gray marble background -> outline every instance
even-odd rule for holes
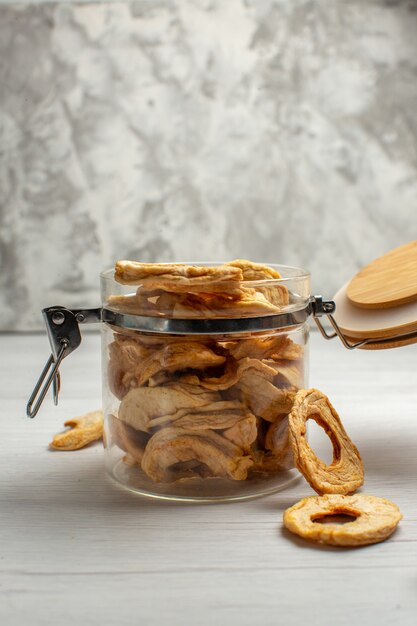
[[[312,271],[314,289],[329,296],[364,264],[387,250],[417,237],[417,2],[365,0],[139,0],[135,2],[0,4],[0,329],[42,328],[40,309],[46,305],[95,306],[99,303],[98,273],[122,256],[147,261],[231,259],[240,255],[254,260],[303,265]]]

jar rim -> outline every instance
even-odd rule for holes
[[[310,313],[310,272],[298,267],[272,264],[267,266],[277,270],[282,274],[281,278],[268,278],[257,280],[243,280],[238,283],[242,288],[242,292],[263,291],[261,300],[254,299],[255,305],[252,309],[249,296],[248,307],[243,299],[243,304],[239,309],[239,301],[233,310],[233,301],[220,297],[213,304],[203,296],[199,300],[198,292],[190,291],[193,300],[181,310],[181,298],[176,312],[172,307],[172,298],[165,298],[158,293],[148,292],[145,286],[143,296],[141,282],[125,284],[117,281],[113,268],[101,273],[102,303],[108,317],[107,322],[119,326],[127,326],[133,329],[155,332],[191,333],[238,332],[245,330],[253,331],[297,325],[304,322]],[[206,262],[199,265],[214,265]],[[167,263],[159,265],[172,265]],[[288,294],[286,298],[284,292]]]

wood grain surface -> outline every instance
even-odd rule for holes
[[[116,486],[104,473],[101,444],[73,452],[53,452],[46,448],[53,434],[61,429],[64,419],[100,407],[100,336],[86,335],[80,348],[63,362],[62,391],[59,407],[55,408],[50,397],[35,420],[25,418],[25,403],[49,351],[45,335],[0,335],[1,434],[0,443],[0,624],[7,626],[126,625],[157,626],[266,625],[414,625],[417,621],[417,345],[384,352],[347,352],[337,340],[326,342],[316,332],[311,335],[311,384],[327,393],[364,458],[366,473],[365,492],[394,500],[405,516],[393,538],[383,543],[358,549],[319,547],[292,536],[284,530],[281,522],[283,510],[313,491],[303,480],[287,491],[249,502],[207,505],[172,504],[142,499]],[[318,427],[311,428],[311,440],[321,457],[328,461],[330,445]]]
[[[347,290],[347,297],[356,306],[367,309],[377,309],[388,308],[415,301],[417,300],[417,241],[413,241],[397,248],[374,260],[355,275],[351,281]]]

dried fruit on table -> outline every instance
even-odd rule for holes
[[[103,412],[99,410],[67,420],[64,425],[71,428],[54,436],[52,441],[49,446],[56,450],[68,451],[82,448],[94,441],[101,439],[103,436]]]
[[[296,394],[293,407],[289,416],[289,435],[296,465],[314,490],[320,494],[330,493],[347,494],[352,493],[363,484],[364,476],[363,463],[358,450],[348,436],[337,413],[327,397],[321,392],[315,389],[301,390]],[[333,447],[333,462],[328,465],[318,458],[310,446],[306,438],[306,421],[311,418],[315,420],[317,424],[323,428],[331,440]]]
[[[400,510],[394,503],[382,498],[359,493],[351,496],[345,495],[333,495],[315,496],[304,498],[284,512],[284,524],[288,530],[304,538],[321,543],[338,546],[361,546],[375,543],[385,540],[393,533],[402,517]],[[331,516],[340,516],[340,515],[353,517],[354,519],[343,524],[331,523]],[[326,518],[326,523],[319,523]]]

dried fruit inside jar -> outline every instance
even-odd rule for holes
[[[108,470],[122,484],[147,495],[199,498],[251,497],[273,491],[296,475],[287,429],[288,417],[297,390],[306,386],[306,346],[309,332],[306,318],[281,327],[281,315],[302,309],[309,300],[309,275],[296,268],[286,268],[292,278],[283,280],[277,268],[239,259],[228,263],[215,265],[147,264],[123,261],[117,263],[113,279],[102,277],[103,305],[117,314],[116,325],[103,324],[104,348],[104,403]],[[221,330],[193,330],[198,323],[215,320]],[[178,334],[165,330],[167,320],[180,320],[182,325]],[[128,326],[132,319],[146,320],[154,329],[147,333],[143,327]],[[259,324],[254,332],[250,321],[266,318],[275,319],[272,325]]]
[[[287,421],[296,391],[305,384],[304,348],[286,333],[212,337],[151,335],[137,332],[114,330],[108,347],[107,382],[114,399],[107,415],[108,429],[107,441],[123,451],[125,463],[143,472],[154,482],[170,482],[194,478],[225,478],[235,481],[249,480],[261,473],[272,474],[290,469],[294,466],[288,435]]]

